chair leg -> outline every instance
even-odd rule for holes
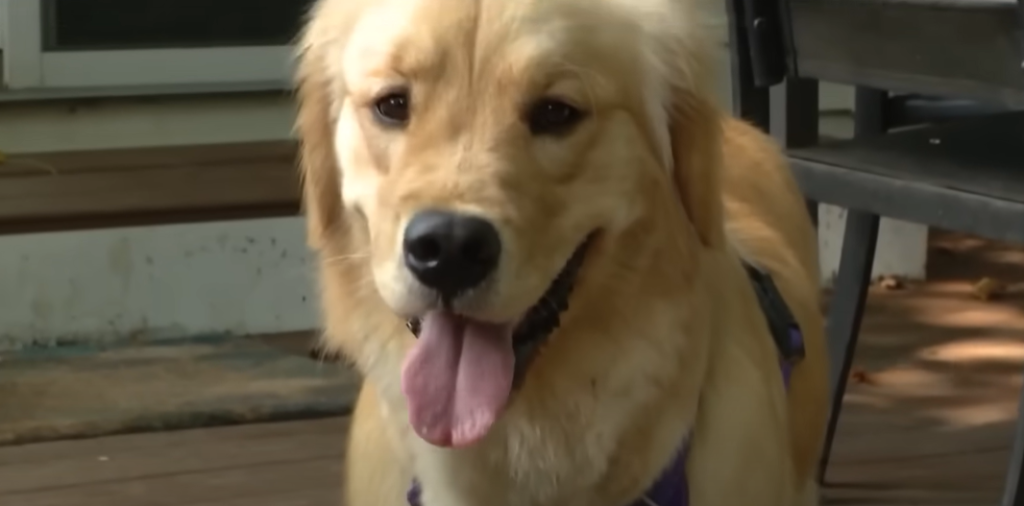
[[[750,52],[745,49],[749,47],[747,32],[744,21],[745,17],[743,0],[729,0],[726,2],[730,21],[729,24],[733,114],[752,123],[765,131],[769,131],[770,111],[769,89],[757,87],[754,80],[753,67]]]
[[[819,204],[817,201],[810,199],[805,199],[805,204],[813,225],[816,230],[818,228],[819,220]]]
[[[874,260],[880,217],[863,211],[848,210],[838,276],[835,282],[833,298],[828,317],[828,336],[830,353],[832,406],[820,463],[819,479],[823,484],[840,413],[848,376],[856,348],[862,314]],[[888,91],[858,86],[855,91],[854,136],[861,139],[885,134],[888,129]]]
[[[797,148],[816,145],[819,140],[819,85],[817,80],[797,78],[787,78],[784,83],[770,89],[771,113],[770,118],[771,124],[769,129],[779,144],[785,149]],[[817,228],[818,202],[807,198],[805,202],[813,224]]]
[[[1024,389],[1022,389],[1020,396],[1014,441],[1006,479],[1003,498],[1001,504],[1003,506],[1024,506]]]
[[[1023,53],[1024,51],[1024,0],[1017,0],[1018,35],[1019,45]],[[1024,69],[1024,58],[1020,63],[1021,68]]]
[[[855,351],[872,270],[880,220],[879,216],[867,212],[850,210],[847,214],[839,270],[834,285],[833,295],[828,314],[827,332],[831,369],[830,381],[832,397],[831,415],[828,424],[819,471],[819,480],[823,483],[848,377]]]

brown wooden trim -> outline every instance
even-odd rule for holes
[[[8,155],[7,159],[0,167],[0,178],[21,175],[37,175],[49,172],[59,174],[78,172],[94,172],[136,170],[154,167],[183,166],[206,166],[245,161],[274,161],[289,163],[296,158],[297,144],[291,141],[256,142],[204,145],[195,145],[104,150],[17,154]]]
[[[300,196],[294,144],[287,142],[203,146],[194,146],[14,156],[0,167],[0,233],[87,228],[297,214]]]
[[[66,217],[59,220],[46,220],[0,222],[0,236],[5,235],[83,230],[93,230],[115,228],[197,223],[297,216],[301,213],[297,204],[293,205],[271,206],[233,209],[221,208],[204,210],[125,214],[102,216]]]

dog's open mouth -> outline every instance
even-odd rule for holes
[[[435,310],[407,324],[419,340],[407,356],[402,371],[402,388],[408,402],[410,423],[420,437],[437,446],[466,446],[484,437],[508,402],[514,388],[520,384],[533,358],[559,325],[561,314],[567,309],[577,276],[592,241],[588,236],[577,248],[543,295],[516,324],[496,324],[474,321],[446,310]]]

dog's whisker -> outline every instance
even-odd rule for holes
[[[358,260],[363,260],[368,258],[370,254],[363,252],[365,253],[355,253],[351,254],[328,257],[324,258],[324,262],[329,264],[342,263]]]

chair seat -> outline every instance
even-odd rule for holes
[[[976,8],[986,9],[989,8],[999,8],[1008,6],[1012,9],[1016,4],[1016,0],[868,0],[882,3],[895,4],[908,4],[922,7],[967,9]],[[840,0],[850,2],[865,1],[863,0]]]
[[[994,100],[1014,104],[1024,104],[1024,72],[1022,68],[1022,19],[1017,0],[787,0],[791,10],[792,39],[795,51],[795,71],[802,77],[867,86],[880,89]]]
[[[789,153],[797,178],[809,198],[822,202],[892,217],[1006,240],[1024,242],[1024,112],[1013,112],[931,126],[912,128],[868,139],[827,142],[810,148],[791,149]]]

